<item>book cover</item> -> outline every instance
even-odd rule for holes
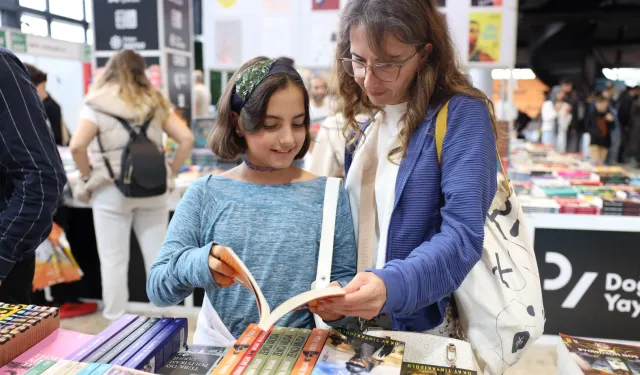
[[[78,362],[71,361],[67,361],[69,363],[67,363],[62,367],[57,370],[54,375],[67,375],[73,368],[79,364]],[[67,360],[60,360],[60,362],[66,361]]]
[[[382,338],[365,335],[341,329],[332,329],[329,333],[326,343],[315,367],[312,372],[313,375],[334,375],[350,373],[366,373],[372,375],[400,375],[402,361],[404,353],[404,343],[386,338]]]
[[[255,358],[251,362],[244,373],[244,375],[254,375],[259,374],[263,367],[266,362],[274,351],[277,344],[280,339],[283,335],[286,328],[284,327],[274,327],[274,328],[260,349],[256,354]]]
[[[105,374],[108,375],[152,375],[148,373],[141,371],[123,367],[119,366],[111,366],[107,371]]]
[[[468,370],[457,368],[446,367],[436,366],[421,364],[409,363],[406,362],[402,364],[401,375],[477,375],[477,371]]]
[[[166,347],[173,348],[173,343],[174,335],[178,334],[182,328],[186,325],[186,319],[182,318],[178,318],[173,320],[159,333],[154,337],[123,366],[125,367],[146,372],[155,373],[161,368],[163,364],[171,358],[172,352],[169,356],[165,356]]]
[[[121,353],[111,362],[111,364],[118,365],[122,366],[130,359],[158,334],[170,323],[174,320],[171,318],[163,318],[141,336]]]
[[[246,353],[251,345],[262,331],[258,328],[257,324],[250,324],[233,346],[230,349],[213,371],[212,375],[230,375]]]
[[[94,337],[92,340],[68,356],[66,359],[77,361],[83,361],[103,344],[124,329],[130,324],[137,319],[137,315],[126,314]]]
[[[297,333],[297,329],[293,328],[287,328],[278,342],[273,352],[269,358],[266,362],[260,374],[263,375],[273,375],[279,367],[282,362],[285,354],[288,350],[292,343]]]
[[[308,339],[311,332],[311,330],[303,329],[298,329],[297,333],[285,355],[279,367],[276,372],[276,375],[288,375],[290,374]]]
[[[185,319],[183,319],[184,324],[180,328],[177,334],[173,336],[173,344],[171,349],[171,353],[166,356],[166,359],[171,358],[172,354],[176,353],[182,350],[185,350],[187,346],[188,336],[188,321]]]
[[[53,366],[57,361],[53,360],[44,360],[39,363],[26,372],[25,375],[39,375],[41,374],[49,368]]]
[[[311,333],[309,338],[303,349],[301,354],[298,358],[291,373],[293,375],[310,375],[322,351],[328,337],[329,331],[321,329],[314,329]]]
[[[57,308],[49,307],[43,307],[32,305],[13,305],[2,303],[0,307],[1,324],[0,329],[0,367],[5,365],[32,347],[58,329],[60,324],[59,311]]]
[[[107,353],[95,362],[102,363],[109,363],[130,346],[139,338],[156,324],[160,321],[160,318],[151,318],[147,320],[123,340]],[[136,325],[134,323],[132,326]]]
[[[23,375],[33,367],[44,360],[52,360],[57,361],[61,359],[65,359],[70,354],[82,347],[92,340],[94,336],[62,329],[57,329],[51,334],[0,369],[0,375]]]
[[[592,374],[596,375],[601,374],[614,374],[631,375],[640,374],[640,347],[628,345],[616,344],[608,342],[588,340],[560,334],[562,341],[559,345],[558,350],[558,358],[557,365],[559,374],[575,375]]]
[[[189,346],[187,350],[176,353],[157,373],[161,375],[206,375],[210,373],[222,357],[226,352],[227,348],[199,346]]]
[[[98,363],[87,363],[81,362],[75,367],[70,371],[68,375],[88,375],[97,368],[100,364]]]
[[[261,332],[245,354],[232,373],[232,375],[242,375],[245,370],[249,364],[254,358],[262,346],[272,330]]]

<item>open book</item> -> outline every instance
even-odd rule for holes
[[[255,295],[260,318],[259,324],[259,328],[264,331],[268,330],[280,319],[285,315],[290,312],[297,309],[315,305],[318,300],[333,297],[345,295],[345,293],[341,287],[335,286],[330,286],[325,288],[315,289],[297,295],[284,302],[273,311],[271,311],[269,306],[255,279],[242,261],[232,249],[224,248],[220,256],[220,260],[235,270],[237,274],[235,280],[248,289]]]

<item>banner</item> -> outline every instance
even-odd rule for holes
[[[144,50],[159,50],[158,23],[158,0],[150,0],[112,1],[98,0],[93,0],[95,43],[95,51],[116,51],[121,49]]]

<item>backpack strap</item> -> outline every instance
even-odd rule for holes
[[[448,107],[449,101],[447,100],[442,106],[438,112],[436,119],[435,136],[436,148],[439,165],[442,166],[442,152],[444,140],[446,133],[447,129]]]
[[[106,167],[110,177],[111,178],[115,180],[115,175],[112,168],[111,164],[105,153],[105,151],[100,137],[100,133],[98,130],[97,137],[97,142],[99,146],[103,159],[105,166]]]
[[[154,117],[155,113],[155,109],[152,109],[147,117],[141,126],[140,132],[146,136],[146,133],[148,128]]]

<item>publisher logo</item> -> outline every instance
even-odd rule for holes
[[[625,279],[620,275],[616,273],[606,273],[604,289],[607,293],[603,295],[608,311],[612,312],[616,311],[629,314],[634,318],[640,317],[640,300],[623,298],[623,293],[627,294],[632,293],[636,296],[640,297],[640,281],[633,279]],[[560,271],[557,277],[552,279],[545,279],[543,282],[543,290],[556,291],[565,288],[571,280],[573,275],[573,268],[569,259],[560,253],[549,252],[545,254],[545,262],[556,265]],[[576,284],[571,290],[560,306],[566,309],[574,309],[578,305],[600,275],[596,272],[584,272]]]

